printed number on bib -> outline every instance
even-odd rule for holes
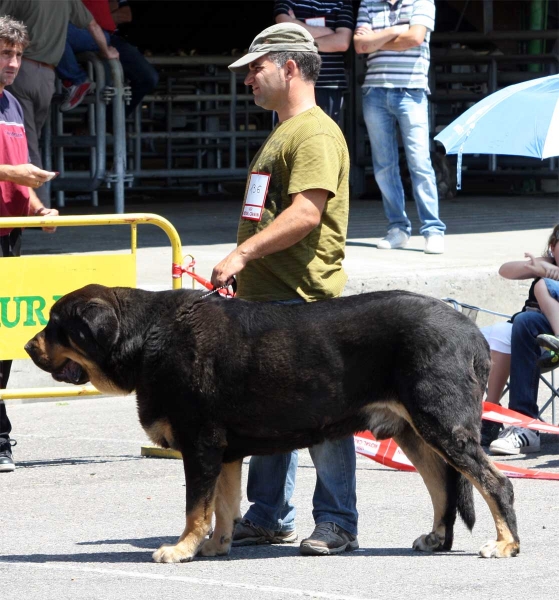
[[[267,194],[270,178],[270,174],[253,172],[251,174],[242,214],[242,218],[257,221],[261,220],[263,210]]]

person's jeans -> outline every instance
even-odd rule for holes
[[[541,350],[536,341],[537,336],[543,333],[551,333],[551,327],[548,320],[542,313],[534,311],[525,311],[515,316],[512,327],[511,346],[511,363],[509,408],[536,419],[539,411],[537,402],[540,370],[536,361],[541,357]]]
[[[339,88],[315,88],[315,94],[316,104],[341,127],[341,112],[343,104],[343,96],[344,90]]]
[[[137,48],[116,34],[109,34],[104,32],[108,44],[117,49],[125,78],[131,83],[131,100],[125,110],[126,116],[130,115],[146,94],[150,93],[156,88],[159,78],[157,71],[145,58]],[[69,23],[65,50],[62,58],[56,68],[58,74],[61,79],[68,79],[73,85],[78,85],[86,81],[87,77],[86,73],[77,60],[75,54],[86,51],[98,52],[99,48],[88,30],[78,28]],[[110,70],[106,69],[108,81],[110,81]]]
[[[131,90],[131,98],[130,103],[126,106],[125,111],[126,116],[129,116],[141,102],[144,96],[154,91],[157,86],[159,80],[159,76],[156,69],[145,58],[138,48],[128,42],[118,35],[114,34],[110,36],[110,44],[118,50],[120,60],[125,78],[130,82]]]
[[[334,442],[327,441],[308,449],[316,470],[317,479],[313,499],[313,517],[316,523],[333,522],[352,534],[357,536],[356,479],[356,456],[353,436]],[[253,503],[244,517],[257,525],[275,531],[291,531],[295,529],[296,510],[291,500],[294,491],[299,452],[295,451],[290,453],[267,456],[252,456],[250,462],[247,489],[247,499]]]
[[[356,456],[353,436],[336,441],[327,441],[309,448],[309,452],[315,468],[317,479],[313,499],[313,517],[316,523],[333,522],[353,535],[357,535],[357,526],[358,514],[356,506]],[[289,532],[295,529],[296,509],[291,500],[294,491],[298,461],[298,451],[268,456],[253,456],[250,460],[247,487],[247,498],[252,504],[244,517],[256,525],[275,531]],[[292,300],[278,303],[287,304],[299,303],[303,300]]]
[[[70,22],[68,26],[66,42],[64,52],[56,68],[56,72],[61,79],[70,81],[74,85],[79,85],[83,83],[87,80],[87,74],[76,58],[76,53],[89,51],[94,52],[99,52],[99,47],[87,29],[79,29]],[[107,32],[103,32],[108,44],[110,44],[110,36]]]
[[[375,178],[382,195],[384,211],[389,223],[389,229],[397,228],[411,235],[411,223],[405,211],[405,196],[400,174],[398,144],[396,125],[398,124],[410,174],[415,202],[421,224],[420,233],[425,236],[444,233],[446,227],[439,217],[438,195],[435,175],[430,157],[427,95],[424,90],[417,89],[365,87],[362,94],[363,114],[370,140]]]

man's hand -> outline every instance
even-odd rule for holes
[[[238,248],[236,248],[224,259],[220,263],[214,267],[211,278],[211,283],[217,288],[232,285],[234,276],[240,272],[245,267],[248,262],[246,258]]]
[[[59,211],[55,209],[46,207],[42,205],[36,195],[31,190],[30,197],[30,216],[49,217],[55,217],[59,216]],[[50,226],[48,227],[43,227],[42,230],[48,233],[53,233],[56,231],[56,227]]]
[[[29,187],[36,189],[54,177],[56,173],[43,170],[32,164],[23,164],[19,165],[4,165],[0,166],[0,180],[5,180],[20,185]]]
[[[99,55],[104,58],[109,59],[118,59],[119,55],[118,51],[113,47],[108,45],[105,35],[103,31],[99,25],[94,20],[90,22],[87,28],[99,48]]]
[[[118,51],[115,47],[111,46],[107,46],[107,50],[105,52],[101,51],[100,54],[101,54],[103,58],[110,59],[118,59],[119,55]]]

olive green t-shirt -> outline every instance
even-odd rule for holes
[[[241,216],[236,241],[240,244],[266,227],[293,202],[290,195],[312,189],[324,189],[328,191],[328,198],[319,225],[299,242],[288,248],[262,258],[250,261],[237,276],[239,297],[255,301],[287,300],[299,298],[309,301],[337,297],[342,293],[347,277],[342,267],[347,231],[349,203],[349,154],[344,136],[336,123],[318,107],[314,107],[277,125],[258,152],[250,166],[247,190],[251,172],[270,174],[269,185],[260,221],[247,220]]]
[[[64,51],[67,33],[68,21],[81,29],[85,29],[94,18],[80,0],[0,0],[0,14],[9,15],[27,25],[30,43],[24,52],[24,57],[51,65],[56,66],[60,60]]]

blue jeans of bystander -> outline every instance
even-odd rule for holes
[[[405,196],[400,174],[397,130],[395,125],[399,127],[411,178],[414,197],[421,225],[420,233],[425,236],[444,233],[446,227],[439,217],[438,195],[435,175],[430,158],[427,96],[424,90],[417,89],[366,87],[363,91],[363,114],[371,145],[375,178],[382,195],[384,211],[389,223],[388,229],[397,228],[411,235],[411,223],[405,211]]]
[[[537,402],[540,370],[537,361],[541,355],[541,350],[536,341],[538,335],[544,333],[551,333],[551,327],[548,320],[542,313],[534,311],[525,311],[515,316],[512,327],[511,346],[511,364],[510,385],[509,408],[534,418],[538,417],[538,406]]]

